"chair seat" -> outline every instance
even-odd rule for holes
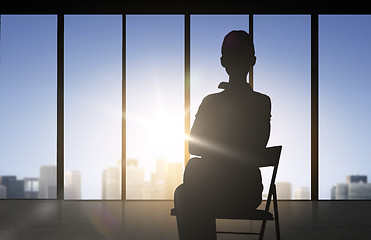
[[[258,210],[255,211],[251,213],[235,214],[231,215],[229,214],[225,214],[214,216],[218,219],[237,219],[256,220],[274,220],[273,214],[268,211],[258,209]],[[172,209],[171,210],[171,214],[172,216],[176,216],[176,209],[174,208]]]
[[[275,182],[279,160],[282,148],[282,146],[277,146],[273,147],[266,148],[266,153],[261,156],[261,164],[259,164],[259,167],[273,167],[273,169],[270,183],[269,188],[265,210],[257,209],[250,210],[250,209],[239,208],[235,209],[232,205],[230,209],[222,208],[215,212],[215,219],[226,219],[253,220],[257,220],[261,221],[261,227],[260,232],[238,232],[220,231],[216,231],[217,234],[242,234],[259,235],[259,240],[263,239],[267,221],[271,221],[274,220],[276,233],[276,240],[280,240],[280,233],[278,212],[277,195]],[[269,208],[273,197],[274,218],[272,213],[269,212]],[[177,212],[174,207],[171,211],[171,216],[176,216]],[[223,213],[222,210],[226,210]]]
[[[228,214],[217,215],[216,218],[225,219],[237,219],[256,220],[274,220],[273,214],[268,211],[258,209],[258,210],[252,212],[247,213],[243,213],[239,214],[240,213],[234,214]]]

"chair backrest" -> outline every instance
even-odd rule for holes
[[[282,148],[282,146],[272,146],[274,147],[269,147],[265,149],[265,150],[261,155],[260,159],[259,160],[259,167],[278,166],[278,164]]]
[[[273,171],[271,179],[270,184],[269,190],[267,198],[267,202],[265,210],[269,212],[269,208],[272,196],[274,193],[274,199],[276,199],[276,192],[275,181],[277,173],[280,156],[281,154],[282,146],[276,146],[272,147],[266,148],[266,150],[263,154],[262,157],[259,162],[259,167],[273,167]]]

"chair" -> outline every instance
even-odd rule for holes
[[[275,181],[277,173],[278,165],[281,152],[283,146],[268,147],[264,153],[257,157],[259,162],[260,162],[259,166],[260,168],[267,167],[273,167],[273,171],[270,184],[266,205],[264,210],[257,209],[255,212],[248,214],[215,216],[216,219],[228,219],[251,220],[258,220],[262,221],[261,229],[259,233],[255,232],[237,232],[217,231],[217,233],[222,234],[239,234],[258,235],[260,240],[264,239],[263,238],[267,221],[274,221],[275,225],[276,239],[280,240],[279,218],[278,213],[277,197]],[[273,196],[273,204],[274,216],[269,210],[271,202]],[[176,216],[176,209],[175,208],[171,209],[171,216]]]

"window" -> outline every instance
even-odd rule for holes
[[[190,27],[190,31],[185,34],[185,21],[189,15],[64,15],[64,34],[64,110],[57,106],[57,15],[1,15],[0,74],[0,198],[57,198],[57,113],[64,112],[64,185],[65,199],[172,199],[174,189],[182,180],[185,151],[184,146],[185,104],[185,92],[190,91],[190,126],[203,98],[210,93],[218,92],[218,83],[229,79],[220,63],[220,50],[223,38],[230,30],[238,29],[249,31],[249,15],[190,15]],[[284,145],[277,180],[279,199],[308,199],[311,191],[310,178],[316,178],[317,174],[311,174],[310,137],[319,139],[319,181],[320,199],[371,199],[371,186],[368,182],[368,152],[370,127],[368,121],[371,114],[367,106],[371,86],[368,82],[367,70],[371,62],[371,35],[368,30],[371,20],[370,15],[319,15],[319,59],[311,61],[319,63],[319,94],[311,91],[311,81],[318,81],[311,75],[310,48],[311,32],[318,29],[309,22],[318,15],[253,15],[254,39],[257,61],[254,71],[254,89],[272,97],[272,127],[269,145]],[[191,48],[190,85],[185,84],[185,42],[190,33]],[[311,128],[311,108],[319,112],[319,136]],[[122,138],[126,138],[126,173],[121,172]],[[122,58],[126,61],[126,94],[122,94]],[[126,196],[121,196],[121,176],[126,177]],[[311,97],[319,100],[319,109],[311,104]],[[126,124],[126,136],[122,136],[123,117]],[[121,55],[124,39],[126,56]],[[120,103],[126,95],[126,108]],[[126,109],[126,116],[122,116],[122,107]]]
[[[127,144],[126,148],[127,152],[126,167],[127,199],[172,199],[175,188],[182,182],[184,159],[184,17],[180,15],[128,15],[126,19],[127,23],[126,27],[127,91],[126,126],[127,131],[126,140]]]
[[[0,184],[0,198],[56,198],[56,107],[57,95],[56,88],[56,31],[57,17],[53,15],[1,15],[0,67]]]
[[[122,15],[66,15],[64,24],[65,34],[65,165],[65,199],[121,199],[121,141],[122,109],[121,104],[122,74],[121,70],[122,62]]]
[[[311,130],[310,126],[311,96],[310,50],[311,45],[310,40],[311,20],[309,15],[259,15],[254,17],[254,41],[257,60],[254,69],[254,90],[268,95],[272,102],[271,133],[268,146],[282,145],[283,147],[278,174],[276,180],[278,199],[310,199],[310,155],[310,146]],[[264,184],[265,194],[269,187],[268,180]],[[263,177],[268,173],[265,169],[262,173]]]
[[[369,106],[371,99],[370,95],[371,85],[369,78],[369,69],[371,65],[371,35],[368,30],[371,23],[371,16],[334,15],[330,16],[322,15],[319,20],[319,42],[320,78],[319,105],[320,132],[319,136],[320,144],[320,161],[319,182],[321,199],[371,199],[371,185],[368,181],[368,177],[371,176],[370,163],[370,137],[371,129],[370,124],[371,110]]]

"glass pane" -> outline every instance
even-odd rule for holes
[[[292,15],[256,15],[254,19],[254,41],[257,59],[254,71],[254,90],[268,95],[271,99],[272,107],[271,116],[271,132],[268,146],[283,145],[276,181],[278,199],[310,199],[311,165],[310,142],[311,137],[310,126],[310,117],[311,105],[310,101],[311,77],[311,57],[310,16],[302,15],[298,16]],[[269,170],[263,170],[263,179],[268,179]],[[264,184],[264,193],[267,194],[269,184],[267,180]]]
[[[244,30],[248,33],[249,19],[249,15],[191,15],[191,81],[190,85],[191,89],[191,99],[190,103],[191,113],[191,128],[195,118],[195,116],[202,101],[207,95],[221,91],[218,87],[219,83],[222,82],[228,81],[229,77],[220,63],[221,51],[222,42],[226,34],[233,30]]]
[[[122,96],[122,17],[118,15],[82,15],[67,15],[65,19],[65,199],[121,199],[121,152]]]
[[[1,55],[0,76],[0,198],[56,198],[56,133],[57,93],[56,88],[57,84],[56,73],[56,40],[57,20],[56,16],[39,15],[1,15],[1,38],[0,51]]]
[[[172,199],[174,190],[182,181],[184,157],[184,17],[179,15],[127,15],[126,45],[127,61],[127,134],[126,138],[127,162],[127,199]]]
[[[320,199],[371,199],[371,184],[367,182],[371,172],[369,160],[371,154],[370,149],[371,141],[369,136],[371,132],[370,120],[371,112],[369,105],[371,101],[371,84],[369,78],[369,71],[371,64],[371,34],[369,30],[371,23],[371,16],[364,16],[360,15],[354,16],[349,15],[345,16],[320,16],[319,34],[320,60],[320,108],[319,117],[320,131],[319,135],[320,145],[319,157],[320,161]]]

